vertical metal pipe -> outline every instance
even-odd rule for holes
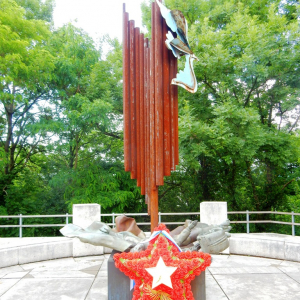
[[[149,71],[150,73],[149,66],[149,50],[148,45],[149,47],[148,39],[145,39],[145,47],[144,62],[145,66],[144,79],[144,96],[145,94],[144,101],[145,99],[144,108],[145,134],[145,200],[148,205],[149,199],[148,200],[149,195],[149,181],[150,167],[149,160],[150,162],[149,153]]]
[[[22,214],[19,214],[19,237],[22,238]]]
[[[158,223],[158,191],[156,183],[156,145],[157,139],[155,135],[155,127],[156,123],[155,120],[156,116],[155,105],[155,97],[156,91],[155,86],[156,82],[155,61],[155,52],[156,37],[155,33],[156,29],[155,16],[155,6],[158,6],[154,1],[152,4],[152,15],[151,19],[152,25],[152,35],[150,55],[150,200],[148,208],[150,212],[151,218],[151,230],[152,232]]]
[[[250,232],[250,228],[249,217],[249,212],[247,209],[246,214],[247,228],[247,234],[251,233]]]
[[[135,91],[136,113],[136,153],[137,177],[136,175],[137,182],[137,186],[141,186],[140,178],[141,176],[141,172],[140,151],[140,69],[139,64],[140,66],[139,55],[139,43],[140,29],[138,28],[134,28],[135,40],[135,72]]]
[[[135,71],[135,50],[134,27],[134,21],[130,20],[129,23],[129,41],[130,63],[130,114],[131,136],[130,144],[131,152],[131,178],[136,180],[137,174],[137,155],[136,142],[137,144],[136,135],[136,102]]]
[[[151,70],[151,44],[149,40],[148,39],[147,60],[147,84],[148,88],[147,93],[147,171],[147,198],[148,210],[148,214],[151,214],[151,208],[150,210],[151,200],[151,149],[150,142],[151,144],[150,135],[151,137],[150,130],[151,126],[150,124],[151,116],[150,118],[151,100],[151,88],[150,90],[151,82],[151,78],[150,74]],[[152,154],[155,155],[155,153]]]
[[[69,216],[69,215],[70,214],[66,213],[66,225],[70,224],[69,223],[69,218],[68,220]]]
[[[124,118],[123,122],[124,126],[124,161],[125,171],[130,171],[131,169],[130,136],[131,136],[130,129],[130,104],[129,89],[130,83],[129,76],[130,78],[129,71],[129,22],[129,14],[125,12],[125,2],[123,5],[123,114]]]
[[[139,139],[140,147],[140,176],[141,190],[141,194],[144,195],[145,193],[145,90],[144,86],[145,82],[144,77],[145,67],[144,58],[145,48],[144,35],[140,33],[139,40],[139,60],[140,74],[139,78],[140,82],[140,141]]]
[[[175,170],[176,169],[175,162],[175,149],[176,145],[175,140],[175,117],[174,112],[175,114],[175,107],[174,109],[175,103],[175,85],[171,85],[170,88],[170,124],[171,144],[171,170]],[[172,53],[169,57],[170,71],[170,76],[169,74],[170,83],[173,78],[174,78],[175,68],[175,58]]]
[[[156,149],[155,142],[156,144],[155,131],[155,75],[156,77],[155,70],[155,48],[154,48],[156,36],[155,33],[155,25],[154,18],[155,20],[154,8],[155,3],[153,1],[152,6],[152,14],[151,18],[152,22],[152,38],[150,47],[150,173],[150,179],[151,181],[150,186],[151,190],[156,189],[156,180],[155,182],[156,174]]]
[[[113,211],[112,216],[112,221],[113,225],[112,225],[114,228],[115,224],[115,214]]]
[[[163,44],[162,35],[162,26],[163,18],[162,18],[158,4],[155,1],[154,10],[154,20],[155,28],[154,26],[155,42],[154,50],[155,52],[155,136],[156,144],[155,142],[156,150],[156,185],[164,185],[164,179],[163,177],[164,173],[164,155],[163,151],[164,147],[163,142],[164,137],[163,136],[164,131],[163,126],[163,109],[164,111],[163,102],[163,87],[162,64],[162,60],[163,52],[162,48]]]
[[[175,108],[174,117],[175,117],[174,121],[175,141],[175,165],[178,165],[179,163],[179,140],[178,129],[179,131],[178,120],[179,116],[178,111],[178,87],[176,84],[174,87],[174,110]],[[174,64],[174,78],[176,77],[178,66],[178,61],[179,60],[175,59]]]
[[[156,226],[157,228],[158,224],[158,189],[157,187],[153,190],[151,190],[151,197],[150,195],[151,201],[151,205],[150,207],[151,211],[150,216],[151,214],[151,232],[153,232]]]
[[[170,122],[170,82],[171,84],[170,77],[169,58],[170,52],[165,45],[163,48],[163,103],[163,141],[164,163],[164,176],[171,176],[171,161],[170,157],[171,153],[171,148],[170,143],[171,145]],[[168,33],[168,28],[165,22],[163,22],[162,34],[163,42],[166,37],[167,31]]]
[[[295,224],[295,218],[293,210],[292,212],[292,236],[295,236],[295,227],[294,222]]]

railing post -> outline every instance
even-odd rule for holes
[[[114,227],[115,225],[115,213],[113,211],[112,216],[112,221]]]
[[[295,227],[294,222],[295,224],[295,218],[293,210],[292,212],[292,236],[295,236]]]
[[[19,214],[19,237],[22,238],[22,214]]]
[[[161,221],[161,214],[162,213],[158,212],[159,220],[158,222],[160,225]]]
[[[68,213],[66,213],[66,225],[70,224],[69,223],[68,217]]]
[[[250,232],[249,216],[249,212],[247,209],[246,214],[247,228],[247,234],[251,233]]]

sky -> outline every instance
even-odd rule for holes
[[[107,34],[113,38],[117,37],[122,42],[122,21],[123,3],[126,3],[126,10],[129,14],[129,20],[135,20],[135,27],[141,27],[141,13],[140,4],[144,0],[56,0],[56,6],[54,10],[54,26],[57,28],[71,21],[76,27],[80,27],[85,31],[93,38],[96,43],[100,36]]]

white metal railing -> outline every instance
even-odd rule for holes
[[[5,215],[0,216],[0,219],[5,219],[3,218],[10,219],[19,219],[19,224],[17,225],[0,225],[0,228],[19,228],[19,237],[22,238],[22,228],[27,228],[46,227],[62,227],[69,223],[69,217],[73,216],[67,213],[66,214],[56,215],[21,215],[23,214],[15,215]],[[60,217],[65,217],[65,224],[23,224],[23,219],[30,218],[57,218]]]
[[[228,212],[228,215],[237,214],[246,214],[246,221],[238,221],[230,220],[230,224],[246,224],[247,233],[250,233],[250,224],[275,224],[290,225],[292,229],[292,235],[295,236],[295,226],[300,226],[300,223],[295,223],[295,216],[300,216],[300,213],[288,212],[266,211],[232,211]],[[69,223],[69,218],[74,216],[67,213],[66,214],[56,215],[4,215],[0,216],[0,219],[19,219],[19,225],[0,225],[0,228],[19,228],[19,237],[22,237],[22,228],[48,227],[62,227]],[[250,214],[266,214],[283,215],[287,215],[291,216],[291,222],[287,222],[271,220],[250,220]],[[23,219],[36,218],[58,218],[65,217],[65,224],[23,224]],[[112,217],[112,222],[106,224],[108,225],[115,226],[115,218],[118,216],[123,215],[135,217],[136,216],[148,216],[148,213],[112,213],[108,214],[100,214],[100,222],[102,217]],[[175,215],[185,216],[183,215],[189,216],[196,215],[200,216],[200,212],[176,213],[163,213],[159,212],[159,223],[163,222],[162,221],[162,216],[177,216]],[[175,225],[181,225],[185,222],[167,222],[163,221],[164,224]],[[137,225],[151,225],[150,221],[148,222],[137,222]]]

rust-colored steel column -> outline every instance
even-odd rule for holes
[[[130,128],[130,101],[129,92],[130,88],[129,69],[129,26],[128,28],[129,14],[125,10],[125,4],[123,4],[123,103],[124,125],[124,159],[125,171],[131,171],[131,167],[130,142],[131,137]]]
[[[137,141],[136,134],[136,102],[135,69],[135,64],[134,66],[135,58],[135,52],[134,25],[134,21],[130,20],[132,21],[129,21],[129,39],[130,61],[130,114],[131,136],[131,147],[130,145],[131,151],[131,177],[132,179],[136,179],[137,175],[137,152],[136,145]]]
[[[158,222],[158,194],[156,182],[156,154],[157,156],[156,149],[156,133],[155,126],[156,124],[155,119],[156,115],[155,106],[155,97],[156,91],[155,86],[156,82],[155,61],[155,49],[156,39],[155,30],[155,26],[152,26],[152,35],[150,51],[150,201],[149,206],[150,204],[151,228],[152,232]],[[155,13],[153,13],[151,18],[152,20],[152,25],[155,24],[155,17],[156,19]],[[156,3],[152,3],[152,12],[153,12],[156,5]]]
[[[146,135],[146,161],[147,165],[146,170],[146,175],[147,187],[146,198],[148,206],[148,214],[150,214],[150,205],[151,201],[150,197],[151,185],[151,169],[150,158],[151,154],[150,149],[150,92],[150,70],[151,66],[150,59],[150,43],[148,40],[148,46],[146,50],[147,64],[147,72],[146,76],[147,88],[147,93],[146,97],[147,101],[146,106],[146,115],[147,121],[146,126],[147,130]]]
[[[144,63],[144,56],[145,50],[144,35],[140,33],[139,40],[139,63],[140,63],[139,67],[140,69],[139,73],[140,73],[139,79],[140,83],[139,82],[140,90],[140,117],[139,115],[140,121],[140,141],[139,139],[140,145],[140,174],[141,194],[144,195],[145,193],[145,94],[144,83],[145,85],[144,76],[144,70],[145,72]]]
[[[175,165],[177,165],[179,164],[179,136],[178,132],[179,132],[178,120],[179,116],[178,111],[178,86],[176,85],[172,85],[174,89],[174,107],[175,111],[174,116],[175,125],[174,123],[175,139]],[[174,56],[174,63],[173,78],[175,78],[177,73],[177,66],[178,62],[176,58]],[[176,170],[176,166],[175,167]]]
[[[140,65],[139,56],[139,41],[140,29],[138,28],[134,28],[134,39],[135,65],[134,63],[135,69],[135,101],[136,113],[135,117],[136,133],[136,159],[137,171],[136,175],[137,182],[137,186],[141,186],[140,180],[141,174],[140,150],[140,96],[140,68],[139,63]]]
[[[175,90],[175,86],[171,84],[170,89],[170,113],[171,139],[171,170],[175,170],[176,169],[175,156],[176,141],[175,124],[176,120],[175,119],[175,97],[176,95]],[[173,78],[175,67],[175,61],[173,55],[170,55],[169,59],[170,63],[170,78]]]
[[[144,131],[145,138],[144,136],[145,158],[144,156],[145,162],[145,200],[148,205],[149,201],[149,181],[150,175],[149,169],[150,171],[149,156],[149,147],[148,149],[149,143],[149,75],[148,77],[149,69],[149,57],[148,59],[149,53],[149,44],[148,39],[145,39],[144,42],[145,46],[144,57],[144,128],[145,126]]]
[[[163,115],[163,143],[164,165],[164,176],[171,176],[171,145],[170,147],[171,142],[170,125],[171,125],[170,114],[170,77],[169,58],[170,52],[167,47],[163,47],[163,104],[164,108]],[[167,25],[163,21],[163,28],[162,35],[164,39],[168,31]]]
[[[152,13],[154,16],[154,26],[155,44],[154,48],[155,66],[155,124],[156,162],[156,185],[164,185],[164,154],[163,152],[164,148],[163,141],[164,139],[163,134],[164,132],[163,127],[164,123],[163,119],[164,115],[163,98],[163,76],[162,72],[163,62],[163,52],[162,23],[163,20],[161,16],[160,10],[156,2],[154,6],[154,10]]]

